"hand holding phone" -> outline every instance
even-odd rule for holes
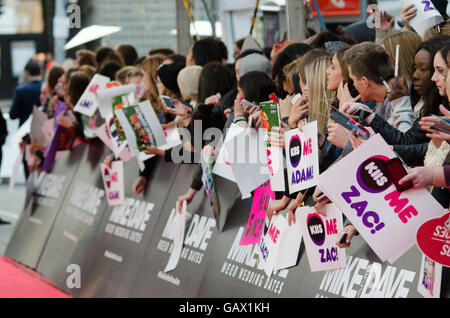
[[[172,100],[169,96],[161,95],[160,97],[162,101],[162,103],[166,111],[167,112],[171,111],[172,112],[176,112],[176,109],[174,104]]]
[[[398,158],[392,158],[386,162],[386,168],[398,192],[402,192],[407,190],[413,187],[413,183],[410,181],[406,182],[401,185],[399,183],[400,180],[407,175],[407,172],[400,159]]]
[[[337,244],[345,244],[346,242],[346,241],[348,234],[347,232],[341,232],[339,235],[338,239],[337,240]]]

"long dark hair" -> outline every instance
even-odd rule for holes
[[[422,43],[417,50],[416,54],[422,49],[428,51],[431,57],[428,66],[431,71],[430,72],[429,85],[425,90],[427,93],[423,96],[424,104],[421,110],[420,117],[429,116],[432,114],[439,114],[439,105],[442,104],[447,105],[448,103],[447,98],[440,95],[435,83],[431,80],[434,71],[433,62],[435,56],[450,40],[450,36],[444,35],[437,35]],[[412,89],[410,89],[412,101],[416,103],[420,98],[417,93]]]
[[[248,73],[247,73],[241,77],[239,82],[239,86],[242,90],[244,94],[244,98],[251,102],[254,102],[258,104],[261,102],[268,101],[271,93],[275,92],[276,87],[267,74],[263,72],[259,71],[253,71]]]
[[[198,95],[198,99],[199,103],[204,102],[207,97],[220,93],[222,96],[234,88],[234,79],[231,73],[225,66],[218,62],[210,62],[204,66],[202,72],[200,73]]]

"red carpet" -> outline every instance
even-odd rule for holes
[[[19,264],[8,258],[4,257],[0,257],[0,298],[71,298],[71,296],[50,285],[46,279],[32,270],[24,266]]]

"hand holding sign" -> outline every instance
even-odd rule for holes
[[[444,21],[443,17],[441,16],[439,12],[434,6],[431,0],[400,0],[401,4],[405,6],[409,5],[413,5],[416,10],[416,15],[411,19],[412,14],[411,10],[404,12],[404,16],[411,26],[417,33],[423,37],[426,30]]]

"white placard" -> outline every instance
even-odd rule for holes
[[[47,140],[42,129],[44,123],[48,118],[46,114],[37,107],[35,105],[33,108],[33,113],[31,122],[30,133],[31,140],[32,140],[44,146],[47,144]]]
[[[114,97],[127,94],[128,98],[128,105],[124,105],[122,106],[127,107],[134,104],[136,100],[136,84],[128,84],[121,86],[114,86],[109,88],[97,90],[97,94],[99,106],[100,114],[102,117],[106,119],[108,115],[112,115],[113,111],[112,106]]]
[[[297,128],[285,132],[286,160],[288,178],[289,194],[296,192],[318,185],[319,167],[318,152],[319,154],[317,135],[317,121],[313,122],[309,123],[304,127],[302,132]]]
[[[120,205],[124,203],[124,182],[123,165],[123,161],[113,161],[111,165],[111,169],[101,162],[100,166],[104,185],[108,203],[109,207],[110,206]]]
[[[179,261],[181,254],[184,240],[186,219],[187,212],[186,209],[186,205],[187,205],[186,201],[183,201],[182,206],[182,213],[178,213],[178,200],[176,206],[176,211],[175,216],[173,221],[174,225],[172,228],[172,232],[170,235],[173,240],[173,246],[171,254],[168,262],[164,271],[166,273],[175,269]]]
[[[110,79],[107,77],[99,74],[95,74],[87,87],[75,106],[74,111],[78,112],[87,116],[90,117],[94,114],[98,107],[99,103],[97,95],[97,91],[106,88],[106,84],[110,82]]]
[[[416,10],[416,16],[412,19],[409,22],[412,28],[422,37],[423,37],[427,29],[435,26],[444,21],[443,18],[430,0],[399,0],[403,7],[413,4]]]
[[[264,138],[264,129],[245,129],[240,132],[229,140],[225,145],[229,162],[231,167],[232,173],[235,178],[238,187],[241,193],[244,197],[264,183],[269,179],[267,157],[265,153]]]
[[[444,213],[443,207],[424,189],[412,188],[400,193],[395,188],[386,169],[386,161],[396,156],[389,146],[378,133],[332,166],[319,176],[319,186],[346,216],[377,255],[383,262],[388,260],[391,264],[416,243],[416,233],[420,225],[430,218],[439,217]]]
[[[320,215],[311,207],[304,207],[296,209],[296,222],[299,222],[302,232],[311,272],[343,268],[346,266],[346,254],[344,248],[340,248],[335,244],[338,238],[338,234],[343,230],[343,223],[342,214],[333,203],[325,206],[326,216]]]
[[[106,123],[105,123],[95,130],[95,132],[96,136],[100,138],[105,145],[112,151],[114,152],[114,148],[111,139],[107,136],[105,128],[106,127]],[[129,150],[128,147],[124,147],[124,149],[120,152],[118,157],[124,162],[126,162],[130,160],[134,157]]]
[[[273,215],[267,233],[262,237],[259,248],[260,259],[264,264],[264,271],[268,277],[272,277],[271,276],[278,261],[279,248],[283,233],[288,225],[286,219],[282,214],[278,213],[278,214]]]
[[[417,291],[426,298],[440,298],[440,294],[442,274],[442,265],[433,261],[423,254],[422,255],[418,283]]]
[[[302,234],[300,224],[298,221],[295,224],[287,225],[280,238],[280,244],[278,250],[278,254],[277,261],[274,267],[274,271],[275,271],[295,266],[297,263],[300,247],[302,239]],[[288,223],[287,220],[288,216],[286,214],[286,223]]]
[[[225,140],[220,149],[217,157],[214,164],[213,173],[231,181],[236,183],[236,180],[233,174],[230,163],[228,157],[227,149],[226,145],[236,136],[246,130],[245,128],[239,125],[233,123],[228,130],[226,135]]]

